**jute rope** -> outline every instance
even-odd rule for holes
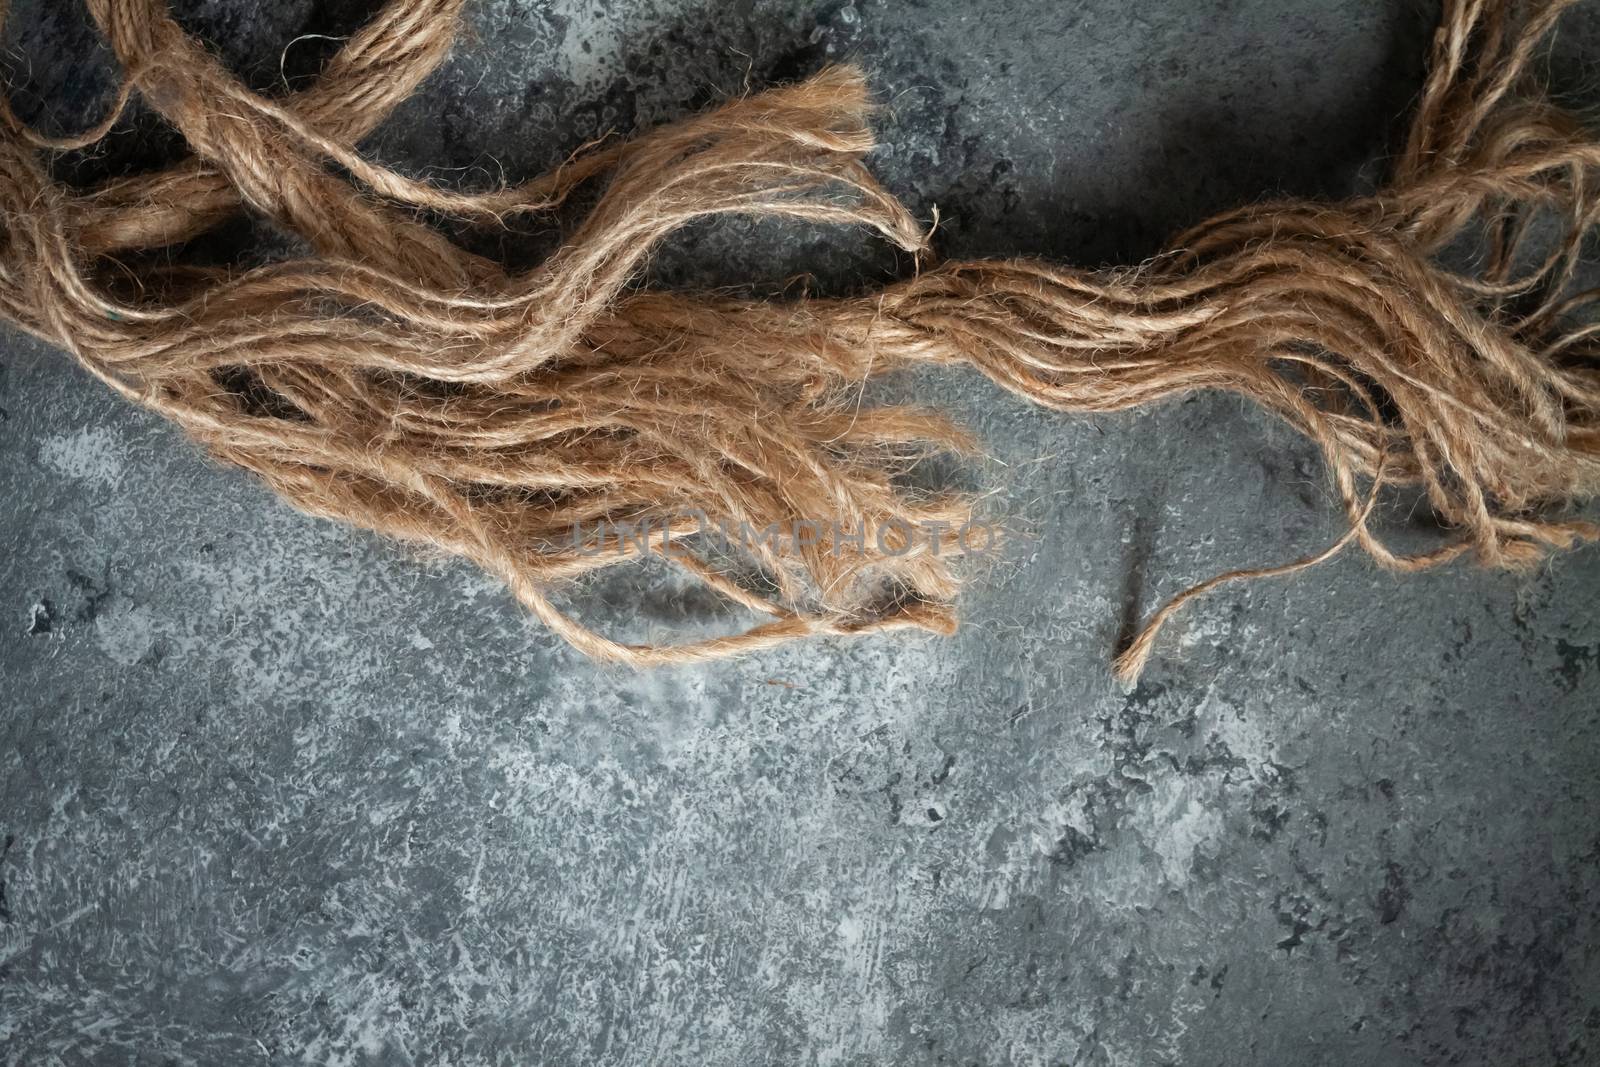
[[[1553,510],[1600,487],[1600,323],[1589,314],[1600,292],[1572,292],[1582,244],[1600,214],[1600,145],[1532,86],[1527,69],[1567,0],[1448,0],[1410,135],[1387,183],[1376,195],[1335,203],[1287,201],[1245,207],[1204,222],[1142,266],[1092,272],[1028,260],[933,263],[923,228],[864,168],[871,103],[861,74],[843,67],[575,157],[555,171],[518,186],[471,194],[408,178],[364,159],[354,146],[439,65],[451,46],[463,0],[390,0],[303,91],[272,100],[249,90],[173,20],[163,0],[85,0],[127,74],[118,113],[135,92],[187,139],[191,160],[80,192],[50,179],[43,158],[103,138],[118,115],[78,138],[51,141],[18,122],[6,105],[0,138],[0,315],[66,351],[120,394],[173,420],[215,455],[253,471],[297,508],[458,554],[498,576],[543,623],[592,657],[637,665],[697,661],[809,637],[911,628],[950,633],[970,499],[913,493],[898,476],[924,454],[968,448],[969,438],[936,412],[855,403],[866,379],[919,363],[969,366],[1009,391],[1061,412],[1119,411],[1197,389],[1229,390],[1264,406],[1316,442],[1348,514],[1349,533],[1328,550],[1293,564],[1223,575],[1184,594],[1158,613],[1116,661],[1121,676],[1137,676],[1161,626],[1182,603],[1226,580],[1295,572],[1356,542],[1384,567],[1414,571],[1471,553],[1488,566],[1521,566],[1600,530]],[[638,288],[650,250],[691,220],[731,213],[868,226],[925,264],[914,278],[860,298],[755,301]],[[624,644],[592,631],[553,606],[553,587],[644,553],[658,554],[766,620],[739,634],[666,646]],[[114,262],[195,237],[245,209],[302,238],[312,254],[246,271],[148,266],[131,287]],[[582,189],[593,203],[559,249],[534,269],[513,273],[465,250],[423,221],[422,211],[477,225],[555,211]],[[1382,488],[1419,486],[1451,539],[1421,556],[1394,553],[1368,524]],[[820,537],[753,541],[764,589],[736,581],[701,550],[703,528],[762,530],[825,518]],[[936,530],[923,539],[839,538],[838,530]],[[648,527],[648,537],[604,545],[602,521]],[[1464,246],[1477,251],[1469,270],[1439,259]]]

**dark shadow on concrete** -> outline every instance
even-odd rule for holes
[[[1120,594],[1121,610],[1114,646],[1114,654],[1119,655],[1128,648],[1139,633],[1143,619],[1145,594],[1145,577],[1154,554],[1159,525],[1154,516],[1160,513],[1158,507],[1147,507],[1132,518],[1129,548],[1124,554],[1123,567],[1124,578]]]

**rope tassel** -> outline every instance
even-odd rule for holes
[[[918,363],[969,367],[1007,391],[1061,412],[1116,412],[1200,389],[1233,391],[1279,416],[1318,446],[1346,511],[1349,531],[1330,548],[1291,564],[1223,574],[1171,600],[1117,658],[1118,674],[1135,678],[1174,611],[1221,582],[1301,571],[1356,543],[1383,567],[1416,571],[1470,554],[1487,566],[1520,567],[1600,531],[1556,512],[1600,489],[1600,291],[1573,292],[1582,244],[1600,217],[1600,143],[1531,86],[1527,69],[1568,0],[1447,0],[1410,134],[1386,184],[1373,195],[1341,202],[1280,201],[1225,213],[1172,240],[1169,251],[1138,267],[1088,271],[1034,261],[934,262],[925,231],[864,167],[872,105],[862,74],[842,66],[618,143],[590,147],[543,177],[477,194],[410,179],[364,159],[353,146],[428,78],[450,51],[463,0],[390,0],[305,89],[273,100],[250,91],[174,21],[163,0],[85,0],[126,74],[116,113],[136,94],[181,133],[193,156],[170,167],[76,192],[48,177],[47,156],[103,139],[117,114],[80,138],[45,139],[0,109],[0,316],[66,351],[121,395],[172,420],[217,457],[252,471],[298,509],[464,556],[497,576],[550,628],[593,658],[642,666],[720,657],[812,636],[953,628],[971,498],[913,493],[897,477],[922,455],[970,450],[971,438],[935,411],[857,404],[865,381]],[[637,288],[651,250],[688,223],[725,213],[867,227],[919,259],[917,275],[864,297],[759,301]],[[554,607],[553,588],[649,553],[766,619],[740,634],[668,645],[628,645],[595,632]],[[116,257],[175,246],[243,212],[259,215],[307,243],[310,255],[245,271],[150,266],[133,297],[113,280]],[[579,189],[596,193],[563,245],[535,268],[511,273],[419,221],[422,210],[480,226],[562,209]],[[1420,488],[1449,537],[1417,556],[1393,552],[1368,524],[1383,490]],[[759,582],[735,581],[705,548],[705,530],[811,531],[743,544]],[[1481,252],[1466,270],[1441,258],[1466,241]]]

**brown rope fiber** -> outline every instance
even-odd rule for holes
[[[934,412],[856,404],[866,379],[915,364],[968,365],[1009,391],[1061,412],[1119,411],[1197,389],[1231,390],[1278,415],[1318,445],[1348,513],[1350,532],[1329,550],[1294,564],[1220,576],[1169,603],[1117,660],[1122,677],[1137,676],[1161,626],[1180,605],[1223,581],[1303,570],[1355,542],[1386,567],[1414,571],[1471,553],[1488,566],[1520,566],[1600,531],[1551,510],[1600,489],[1600,291],[1574,292],[1582,242],[1600,216],[1600,144],[1538,92],[1527,73],[1539,43],[1571,0],[1447,0],[1409,139],[1377,194],[1337,203],[1285,201],[1247,207],[1203,222],[1139,268],[1086,271],[1032,261],[945,262],[864,298],[757,301],[638,288],[651,249],[691,220],[729,213],[865,226],[927,260],[924,230],[865,170],[871,103],[861,74],[842,67],[577,156],[555,171],[518,186],[471,194],[408,178],[364,159],[353,147],[440,64],[451,46],[463,0],[390,0],[303,91],[272,100],[249,90],[173,20],[163,0],[86,0],[128,79],[116,113],[135,92],[186,138],[192,159],[80,192],[52,180],[43,160],[106,136],[117,114],[81,138],[43,139],[4,110],[0,134],[0,315],[64,350],[122,395],[171,419],[216,456],[255,472],[298,509],[462,555],[500,578],[550,628],[594,658],[643,665],[718,657],[810,636],[910,628],[950,633],[970,500],[910,491],[899,476],[922,455],[968,448],[968,437]],[[739,634],[667,646],[622,644],[588,629],[553,606],[553,587],[648,552],[768,619]],[[246,209],[306,242],[311,254],[246,271],[146,268],[131,288],[116,264],[204,233]],[[469,252],[421,220],[423,210],[473,225],[554,212],[581,190],[594,195],[580,223],[541,265],[516,274]],[[1380,489],[1418,486],[1452,538],[1426,555],[1397,555],[1368,526]],[[754,539],[764,592],[733,579],[704,547],[703,528],[778,530],[825,518],[817,537]],[[604,522],[648,528],[647,536],[605,543]]]

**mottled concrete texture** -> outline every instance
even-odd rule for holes
[[[1105,663],[1128,615],[1221,568],[1286,560],[1326,542],[1339,527],[1318,463],[1289,432],[1229,399],[1198,396],[1123,417],[1066,419],[1027,409],[967,375],[932,376],[896,386],[954,410],[984,434],[994,458],[957,476],[1001,489],[992,506],[1029,532],[973,586],[957,638],[814,644],[715,666],[638,675],[591,665],[530,623],[498,588],[470,570],[292,513],[244,476],[209,463],[161,421],[125,407],[56,352],[9,333],[0,344],[0,1041],[7,1064],[1498,1064],[1600,1063],[1600,622],[1600,551],[1578,552],[1522,577],[1455,569],[1399,580],[1352,556],[1295,580],[1225,590],[1176,624],[1137,692],[1111,685]],[[1087,264],[1147,256],[1165,234],[1220,207],[1276,192],[1338,194],[1371,182],[1417,86],[1434,11],[1410,0],[556,0],[476,0],[471,35],[449,66],[368,145],[381,159],[470,181],[535,173],[596,133],[654,122],[845,56],[864,62],[887,106],[875,168],[923,215],[940,206],[943,250],[956,254],[1031,252]],[[658,262],[662,282],[781,284],[807,270],[827,289],[881,281],[897,264],[863,235],[727,223],[686,233]],[[259,87],[314,71],[331,44],[372,7],[362,0],[180,0],[178,13]],[[64,128],[91,121],[113,80],[74,0],[18,0],[7,42],[24,112]],[[650,570],[582,591],[584,616],[631,636],[734,625]],[[1550,79],[1580,95],[1593,83],[1600,10],[1568,19]],[[175,147],[147,115],[99,157],[62,165],[80,178],[161,159]],[[1427,536],[1399,503],[1389,520]]]

